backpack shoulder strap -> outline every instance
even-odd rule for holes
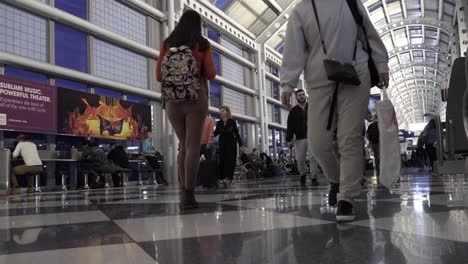
[[[356,0],[346,0],[346,1],[351,12],[357,25],[359,26],[363,26],[363,18],[359,11]]]
[[[365,42],[363,43],[365,46],[365,50],[369,55],[372,53],[372,49],[369,42],[366,29],[363,22],[363,17],[359,10],[356,0],[346,0],[346,1],[355,21],[357,25],[359,31],[359,27],[361,28],[364,35],[363,37]]]

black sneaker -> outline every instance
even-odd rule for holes
[[[330,185],[330,189],[328,197],[328,200],[329,206],[333,207],[337,205],[337,195],[339,192],[339,184],[335,183],[331,183]]]
[[[316,178],[313,178],[311,181],[311,185],[314,186],[318,186],[319,184]]]
[[[347,222],[354,221],[355,218],[353,206],[352,204],[346,201],[342,200],[341,199],[338,203],[337,209],[336,218],[338,222]]]
[[[301,175],[300,178],[300,184],[301,186],[305,186],[306,184],[306,175]]]
[[[361,186],[362,188],[366,187],[367,181],[367,180],[364,176],[360,181]]]
[[[183,210],[195,209],[199,207],[199,205],[195,198],[194,193],[194,191],[184,190],[182,190],[181,194],[181,198],[180,209]]]

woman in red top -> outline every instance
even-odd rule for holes
[[[201,17],[196,11],[189,10],[184,13],[175,29],[161,45],[160,54],[157,66],[157,80],[161,82],[161,66],[162,60],[171,47],[177,47],[186,46],[190,47],[197,63],[197,68],[200,69],[200,80],[201,86],[199,90],[199,99],[194,102],[186,102],[182,103],[168,102],[165,108],[168,117],[173,127],[180,142],[180,148],[178,156],[178,173],[179,181],[182,187],[181,200],[182,209],[198,208],[198,204],[194,197],[195,181],[198,172],[199,164],[201,139],[204,120],[208,112],[208,91],[207,80],[215,79],[216,73],[212,56],[212,52],[209,41],[202,36]]]

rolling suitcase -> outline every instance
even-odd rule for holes
[[[216,160],[205,160],[200,162],[200,164],[197,179],[197,186],[202,186],[206,188],[212,188],[217,186],[217,181],[218,181],[217,177],[218,173],[218,165]]]

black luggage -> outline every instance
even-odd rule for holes
[[[215,160],[205,160],[200,162],[200,164],[197,179],[197,186],[202,186],[206,188],[212,188],[217,186],[218,166],[217,161]]]
[[[266,178],[270,178],[274,177],[274,170],[273,165],[272,167],[271,165],[267,167],[262,170],[260,175],[262,176],[260,177]]]

